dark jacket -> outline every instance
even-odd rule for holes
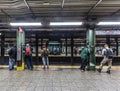
[[[17,55],[17,51],[16,47],[12,47],[8,52],[10,58],[14,58],[15,59]]]

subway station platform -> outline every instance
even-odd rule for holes
[[[97,71],[89,71],[81,72],[78,68],[80,67],[78,66],[50,66],[50,69],[46,70],[44,70],[43,71],[42,66],[38,66],[32,71],[25,69],[27,70],[21,71],[15,71],[17,70],[10,71],[6,68],[2,69],[0,69],[0,91],[120,91],[120,67],[118,66],[113,66],[111,72],[111,74],[107,74],[106,72],[106,68],[105,66],[102,73],[98,73]]]

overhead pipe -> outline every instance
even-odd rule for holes
[[[88,16],[90,12],[100,4],[103,0],[99,0],[91,9],[90,8],[87,14]]]
[[[62,0],[62,9],[64,6],[65,0]]]

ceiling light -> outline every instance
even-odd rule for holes
[[[120,22],[100,22],[96,25],[120,25]]]
[[[41,26],[43,24],[39,23],[10,23],[11,26]]]
[[[60,26],[73,25],[82,25],[82,22],[50,22],[50,26]]]

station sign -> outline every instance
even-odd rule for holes
[[[98,30],[97,32],[96,30],[96,35],[120,35],[120,30]]]

